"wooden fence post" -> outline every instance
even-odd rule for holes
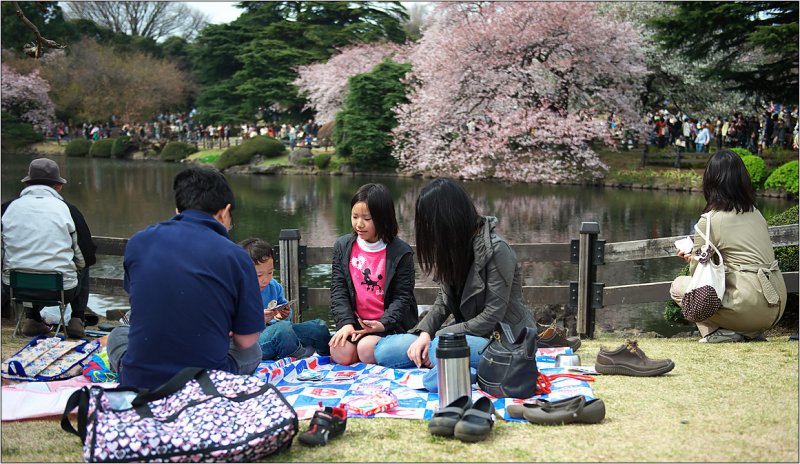
[[[578,241],[573,240],[571,245],[572,249],[572,262],[577,261],[579,268],[577,282],[570,282],[570,292],[571,304],[577,308],[577,317],[576,330],[581,337],[586,336],[590,339],[594,337],[595,321],[595,309],[602,307],[603,288],[604,284],[596,282],[597,278],[597,265],[604,263],[604,250],[605,240],[597,240],[600,231],[599,224],[595,222],[582,222],[580,230],[580,236]]]
[[[299,229],[281,229],[279,236],[279,257],[280,275],[285,294],[286,299],[290,301],[298,300],[293,309],[292,322],[297,323],[302,321],[302,311],[307,305],[305,292],[301,289],[300,282],[300,272],[305,263],[304,255],[305,247],[301,247],[299,243],[301,237]]]

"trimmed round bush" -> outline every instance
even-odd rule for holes
[[[332,156],[329,154],[319,154],[314,157],[314,163],[318,169],[323,169],[327,168],[330,164]]]
[[[242,145],[231,147],[224,151],[215,164],[216,168],[221,170],[233,166],[246,164],[250,162],[254,156],[258,155],[267,158],[274,158],[283,155],[287,148],[278,140],[274,138],[266,136],[258,136],[247,140]]]
[[[736,147],[727,149],[735,153],[741,157],[749,156],[753,156],[754,154],[745,148]]]
[[[130,136],[121,136],[113,139],[111,149],[111,157],[116,158],[120,158],[124,157],[133,146]]]
[[[798,193],[798,170],[799,164],[798,160],[794,160],[779,167],[769,176],[764,184],[765,189],[782,190],[797,195]]]
[[[764,160],[757,156],[748,155],[750,156],[743,156],[742,160],[750,176],[754,188],[760,188],[766,176],[766,164]]]
[[[89,153],[93,143],[89,140],[80,138],[69,141],[65,148],[65,154],[70,157],[86,157]]]
[[[110,158],[113,143],[113,139],[100,139],[92,143],[88,156],[98,158]]]
[[[182,160],[189,155],[198,151],[195,145],[183,142],[175,141],[167,143],[161,151],[160,158],[163,161],[169,161],[173,162]]]

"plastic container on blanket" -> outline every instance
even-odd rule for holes
[[[390,410],[399,404],[397,397],[388,390],[384,389],[367,395],[359,396],[347,401],[344,405],[345,409],[361,416],[369,416]]]

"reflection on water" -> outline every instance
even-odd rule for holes
[[[581,222],[594,221],[600,224],[600,238],[612,242],[688,234],[704,204],[703,195],[673,192],[617,190],[592,187],[510,184],[495,182],[473,182],[464,184],[481,213],[498,216],[500,233],[513,243],[563,243],[577,237]],[[401,238],[413,244],[413,220],[415,199],[427,180],[417,178],[356,176],[262,176],[228,175],[236,197],[234,241],[257,235],[275,244],[281,228],[296,228],[301,231],[303,244],[311,246],[331,246],[336,236],[350,231],[350,199],[359,186],[367,182],[382,182],[394,193]],[[56,157],[68,182],[62,193],[83,212],[95,236],[127,237],[151,224],[167,219],[173,215],[172,179],[184,164],[72,158]],[[674,258],[607,265],[599,268],[599,279],[610,286],[671,279],[680,270],[682,261]],[[634,327],[666,333],[676,331],[665,326],[661,313],[662,304],[631,308],[605,308],[598,312],[598,325],[614,320],[615,327]],[[576,280],[577,266],[566,264],[531,264],[526,266],[525,279],[527,285],[565,284],[570,280]],[[2,156],[2,201],[18,194],[31,156],[4,152]],[[95,276],[122,277],[121,257],[101,257],[92,272]],[[310,287],[328,286],[330,266],[320,265],[305,271],[304,278]],[[98,311],[126,305],[125,299],[94,295],[89,306]],[[776,199],[759,199],[761,211],[768,217],[791,206],[790,202]],[[327,308],[314,308],[307,316],[328,319]]]

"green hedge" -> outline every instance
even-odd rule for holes
[[[86,157],[89,153],[93,143],[89,140],[81,138],[79,138],[70,141],[66,146],[65,150],[65,154],[69,157]]]
[[[779,247],[775,248],[775,256],[779,263],[779,266],[782,272],[793,272],[798,270],[798,246],[788,246],[784,247]],[[781,214],[772,217],[768,222],[769,226],[789,225],[798,223],[798,216],[800,212],[800,207],[796,205]]]
[[[114,142],[113,139],[100,139],[93,142],[91,147],[89,151],[89,156],[95,158],[110,158],[112,146]]]
[[[130,136],[120,136],[114,139],[111,148],[111,157],[116,158],[121,158],[125,156],[133,147],[133,143]]]
[[[741,148],[737,147],[738,148],[729,148],[729,150],[737,154],[741,157],[749,156],[753,156],[754,154],[745,148]]]
[[[2,136],[2,147],[11,149],[43,141],[45,137],[35,129],[31,124],[19,121],[12,115],[6,112],[2,112],[1,120]]]
[[[247,164],[254,156],[259,155],[268,158],[275,158],[284,154],[287,148],[278,140],[274,138],[266,136],[258,136],[247,140],[241,145],[231,147],[224,151],[215,164],[216,168],[221,170],[233,166]]]
[[[319,154],[314,157],[314,163],[318,169],[325,169],[330,165],[331,159],[331,154]]]
[[[748,155],[741,158],[747,170],[754,188],[761,188],[763,182],[766,175],[766,164],[764,160],[758,156]]]
[[[176,141],[167,143],[162,150],[160,154],[160,159],[163,161],[178,161],[183,160],[187,156],[198,151],[195,145],[183,142]]]
[[[798,193],[798,160],[794,160],[783,165],[776,169],[767,179],[764,184],[765,189],[769,189],[782,190],[797,195]]]

